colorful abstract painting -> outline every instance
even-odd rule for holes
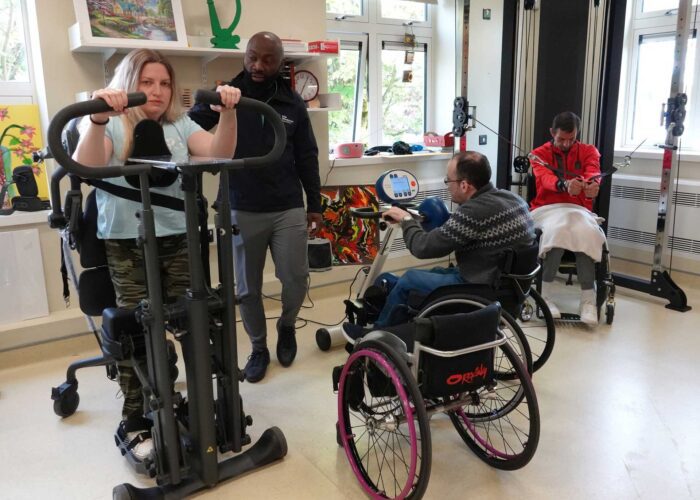
[[[38,196],[43,199],[48,199],[48,182],[44,165],[33,162],[33,153],[43,147],[40,125],[39,110],[37,105],[0,105],[0,188],[6,183],[8,179],[12,179],[13,169],[20,166],[29,166],[33,169],[39,191]],[[3,208],[9,208],[11,204],[11,198],[19,194],[15,185],[11,184],[8,190]]]
[[[377,221],[357,218],[352,216],[350,208],[371,207],[377,210],[378,206],[376,191],[373,185],[366,186],[342,186],[332,187],[326,186],[321,189],[321,196],[324,224],[318,236],[330,240],[333,253],[333,265],[371,264],[376,256],[379,246],[379,231]]]

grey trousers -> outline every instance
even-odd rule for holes
[[[267,329],[262,295],[263,273],[268,247],[275,265],[275,275],[282,285],[282,313],[278,324],[285,326],[293,326],[306,294],[309,271],[308,267],[307,244],[308,237],[306,213],[304,207],[278,212],[251,212],[232,210],[232,221],[241,231],[233,237],[235,268],[237,284],[236,292],[240,300],[239,309],[244,327],[251,340],[253,350],[259,350],[266,347]]]
[[[580,252],[575,252],[576,259],[577,277],[582,290],[594,289],[595,277],[595,262],[587,254]],[[563,255],[566,250],[552,247],[546,254],[543,261],[543,265],[542,278],[543,282],[552,282],[556,275]]]

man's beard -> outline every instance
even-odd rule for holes
[[[271,97],[272,93],[274,90],[275,83],[280,73],[276,73],[260,82],[253,80],[252,75],[247,69],[244,69],[244,83],[250,97],[257,99]]]

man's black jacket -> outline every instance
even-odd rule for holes
[[[232,208],[245,211],[260,212],[280,211],[304,206],[302,190],[306,193],[308,212],[321,213],[318,150],[306,107],[300,96],[291,90],[288,84],[280,77],[277,81],[276,90],[267,103],[279,113],[287,132],[286,146],[280,159],[273,165],[255,169],[231,171],[229,186]],[[274,143],[274,133],[272,127],[256,112],[244,109],[237,109],[238,137],[234,159],[262,156],[271,150]],[[188,115],[207,131],[218,123],[218,112],[212,111],[208,105],[197,102]],[[240,89],[244,97],[250,97],[241,72],[229,84]]]

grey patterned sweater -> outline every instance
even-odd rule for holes
[[[416,221],[401,221],[405,243],[411,254],[418,258],[435,258],[447,256],[454,251],[462,278],[468,283],[493,285],[499,276],[498,268],[502,251],[509,247],[519,248],[531,245],[535,237],[534,226],[528,207],[524,200],[510,191],[497,189],[490,183],[476,192],[473,197],[461,205],[442,226],[429,232],[424,231]]]

